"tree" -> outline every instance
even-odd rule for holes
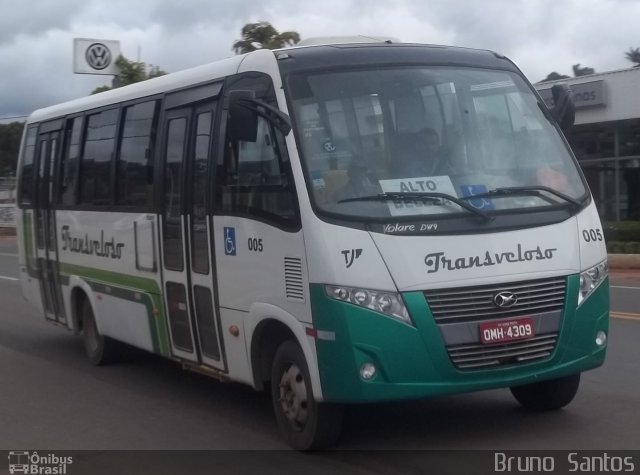
[[[166,74],[168,74],[157,66],[150,64],[148,68],[145,62],[130,61],[121,55],[116,59],[116,64],[119,70],[119,74],[114,79],[112,86],[103,85],[97,88],[90,94],[94,94],[112,89],[112,88],[124,86],[161,76]]]
[[[630,48],[628,52],[625,53],[625,58],[634,63],[634,67],[640,67],[640,48]]]
[[[0,124],[0,176],[5,176],[15,173],[22,134],[24,126],[24,122],[14,122],[7,124]]]
[[[570,78],[570,76],[564,75],[562,75],[554,71],[549,74],[544,80],[540,81],[541,82],[553,81],[557,80],[566,79]]]
[[[241,54],[261,49],[276,49],[296,44],[300,41],[300,37],[299,33],[292,31],[278,32],[269,22],[263,21],[258,21],[260,22],[247,24],[241,29],[242,39],[234,42],[232,48],[236,54]]]
[[[574,65],[573,66],[573,72],[575,77],[578,77],[593,74],[596,72],[593,68],[585,67],[581,67],[579,63]]]

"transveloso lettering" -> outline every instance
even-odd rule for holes
[[[104,234],[104,230],[101,230],[101,235],[99,240],[94,240],[89,238],[88,233],[83,237],[79,237],[71,236],[68,225],[64,225],[61,230],[62,244],[62,251],[68,251],[88,255],[97,255],[95,256],[116,259],[121,259],[122,255],[122,249],[126,245],[123,243],[116,243],[113,236],[110,241],[105,241]]]
[[[553,258],[553,253],[557,251],[557,248],[553,248],[541,249],[539,245],[535,249],[523,250],[522,244],[518,244],[516,251],[493,253],[487,251],[482,255],[455,258],[455,259],[446,257],[444,252],[438,252],[427,254],[424,259],[428,273],[434,273],[444,269],[449,271],[479,267],[498,265],[505,263],[527,262],[537,260],[545,260]]]

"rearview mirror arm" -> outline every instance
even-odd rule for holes
[[[273,123],[286,137],[291,130],[292,126],[289,116],[278,109],[258,99],[243,99],[238,100],[238,104],[251,110]]]

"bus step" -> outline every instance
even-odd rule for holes
[[[228,382],[229,380],[228,374],[221,371],[217,369],[213,368],[207,366],[189,362],[182,361],[182,368],[185,370],[201,374],[205,376],[214,378],[222,382]]]

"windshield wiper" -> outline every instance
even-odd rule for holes
[[[577,200],[563,193],[551,188],[544,186],[522,186],[520,187],[506,187],[498,188],[482,193],[466,196],[461,199],[466,201],[481,198],[515,195],[533,195],[538,196],[550,202],[555,203],[545,196],[542,192],[548,193],[560,198],[569,203],[577,210],[581,209],[582,204]]]
[[[338,203],[354,202],[359,201],[381,201],[404,200],[428,200],[434,202],[438,202],[445,200],[452,202],[464,209],[488,221],[494,219],[484,212],[477,209],[462,199],[456,197],[445,193],[433,192],[386,192],[381,194],[363,196],[339,200]]]

